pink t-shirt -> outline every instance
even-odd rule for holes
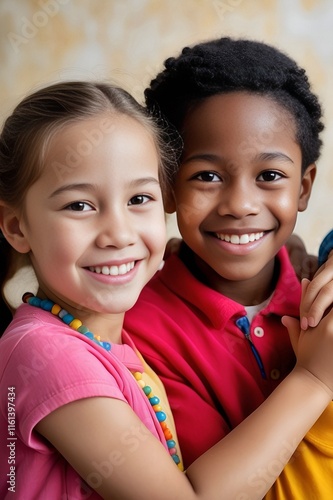
[[[143,371],[142,363],[133,349],[133,345],[127,335],[123,334],[124,345],[113,345],[110,353],[65,325],[56,317],[47,312],[23,303],[17,311],[13,321],[0,340],[0,409],[1,444],[0,449],[0,499],[15,498],[26,500],[94,499],[101,497],[89,487],[55,449],[46,442],[34,429],[37,423],[48,414],[67,403],[84,398],[97,396],[115,398],[127,402],[150,431],[166,446],[164,437],[150,404],[129,370]],[[92,480],[97,481],[97,475]]]

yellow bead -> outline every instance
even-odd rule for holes
[[[159,405],[153,405],[152,408],[153,408],[155,412],[160,411],[162,411],[162,407]]]
[[[134,378],[137,380],[141,380],[142,378],[142,374],[140,372],[137,372],[133,373]]]
[[[52,307],[51,312],[52,314],[57,315],[59,315],[57,314],[61,311],[61,307],[57,304],[54,304]]]
[[[79,326],[82,326],[82,322],[79,319],[75,319],[68,325],[75,330],[79,330],[77,329],[81,327]]]

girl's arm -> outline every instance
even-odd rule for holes
[[[332,307],[333,301],[333,230],[326,235],[319,248],[318,262],[319,268],[313,277],[310,283],[306,283],[305,292],[302,300],[301,317],[301,326],[305,329],[309,327],[313,327],[317,325],[325,313]]]
[[[65,405],[44,418],[35,428],[49,440],[86,481],[105,499],[116,498],[120,500],[140,500],[151,498],[155,500],[220,499],[261,499],[273,483],[305,434],[317,419],[333,397],[333,365],[331,361],[333,349],[333,311],[322,320],[317,328],[299,334],[298,322],[292,323],[291,317],[285,323],[289,328],[298,358],[296,367],[267,400],[250,416],[220,442],[193,463],[188,469],[186,475],[179,470],[163,447],[148,431],[126,403],[115,399],[98,397],[85,399]]]

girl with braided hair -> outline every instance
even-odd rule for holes
[[[176,212],[179,229],[183,239],[179,252],[167,259],[163,268],[144,289],[135,307],[126,315],[125,324],[145,357],[164,381],[174,416],[185,463],[189,464],[237,426],[270,395],[292,369],[295,361],[287,330],[281,320],[284,315],[300,318],[301,286],[291,265],[284,245],[292,233],[298,212],[306,209],[311,192],[321,145],[320,133],[323,129],[321,107],[311,88],[305,71],[284,53],[264,43],[240,39],[222,38],[182,49],[181,55],[166,60],[164,69],[145,91],[146,102],[151,111],[167,128],[166,136],[173,142],[182,142],[182,149],[177,167],[171,174],[166,209],[168,213]],[[333,415],[332,404],[304,440],[295,456],[269,494],[268,498],[329,498],[333,489],[333,429],[327,425]],[[301,323],[303,329],[315,326],[331,303],[330,286],[332,277],[331,264],[320,271],[310,285],[304,281]],[[267,469],[253,472],[253,481],[263,488],[272,472],[268,463]],[[281,450],[289,448],[287,443],[281,443]]]

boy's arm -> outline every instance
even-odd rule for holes
[[[303,278],[312,279],[318,269],[318,258],[314,255],[308,254],[305,246],[303,241],[298,235],[292,234],[287,241],[285,245],[287,249],[291,263],[299,280],[302,280]]]

